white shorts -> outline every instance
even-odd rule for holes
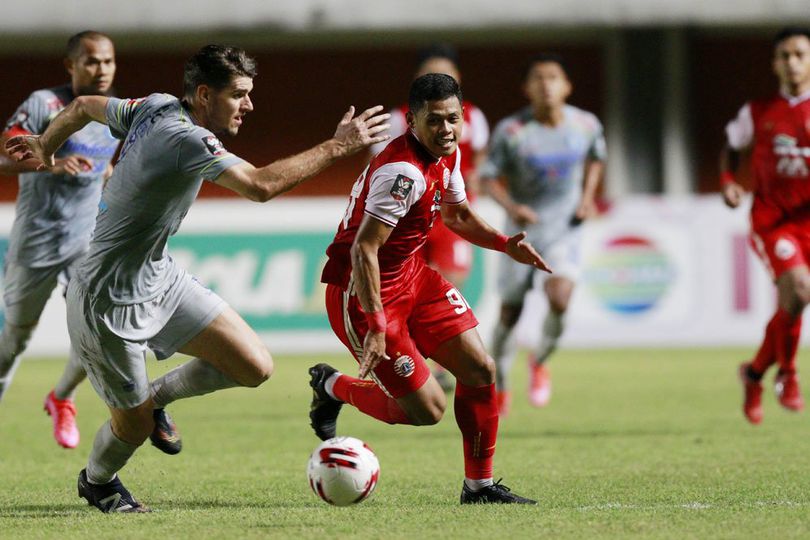
[[[3,294],[5,306],[5,320],[16,326],[29,326],[37,323],[47,302],[58,284],[65,286],[74,273],[77,263],[82,257],[78,256],[61,264],[45,267],[34,268],[21,265],[18,263],[6,260],[4,272],[4,289]]]
[[[509,305],[521,305],[527,292],[532,289],[535,276],[538,273],[542,281],[551,277],[561,277],[577,282],[581,274],[580,251],[580,235],[578,230],[574,230],[553,243],[540,253],[543,258],[552,270],[552,274],[537,271],[534,267],[517,262],[507,256],[500,257],[499,262],[498,282],[502,303]]]
[[[142,404],[149,396],[149,384],[145,359],[147,349],[151,349],[159,359],[168,358],[208,326],[227,306],[225,301],[190,275],[183,271],[162,297],[140,304],[118,305],[92,297],[75,279],[69,283],[67,297],[67,317],[70,337],[91,383],[98,394],[109,406],[121,409],[130,409]]]

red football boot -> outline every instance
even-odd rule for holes
[[[530,404],[536,407],[544,407],[550,402],[552,389],[551,382],[550,373],[545,364],[540,364],[530,361],[530,377],[529,398]]]
[[[761,423],[763,417],[763,413],[761,403],[761,397],[763,389],[761,382],[753,380],[748,376],[747,370],[751,363],[743,363],[739,365],[738,374],[744,390],[744,397],[743,410],[744,414],[750,423],[755,424]]]
[[[79,444],[80,436],[75,420],[76,414],[76,409],[73,400],[69,399],[60,400],[56,398],[52,390],[47,396],[44,405],[44,410],[51,416],[53,423],[53,432],[56,442],[61,446],[68,449],[74,448]]]
[[[785,408],[794,411],[800,411],[804,408],[804,403],[798,382],[798,378],[795,373],[790,374],[784,373],[779,373],[775,379],[775,390],[779,403]]]

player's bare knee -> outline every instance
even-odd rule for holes
[[[490,356],[484,353],[474,362],[470,364],[470,368],[464,379],[464,384],[471,386],[483,386],[495,383],[496,371],[496,363]]]
[[[150,401],[149,406],[140,406],[132,409],[124,410],[120,410],[112,417],[112,430],[116,437],[128,443],[135,445],[141,445],[148,437],[154,428],[154,421],[152,413],[153,407]]]
[[[408,415],[415,425],[436,425],[442,418],[446,408],[446,401],[442,402],[439,400],[431,400],[430,402],[426,403],[421,407],[408,413]]]
[[[259,386],[270,378],[274,370],[274,365],[272,357],[266,346],[259,344],[251,354],[251,358],[249,362],[249,366],[242,382],[243,386],[254,387]]]
[[[501,309],[500,318],[500,323],[508,328],[512,328],[516,324],[519,319],[523,306],[521,305],[503,305]]]

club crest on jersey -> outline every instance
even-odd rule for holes
[[[220,140],[216,136],[210,135],[202,138],[202,140],[211,154],[216,156],[224,154],[227,152],[224,147]]]
[[[394,370],[396,374],[402,377],[406,378],[412,375],[415,370],[415,361],[409,356],[405,355],[397,358],[394,363]]]
[[[780,238],[776,243],[774,247],[774,251],[777,258],[784,261],[789,259],[795,255],[796,251],[796,246],[789,240],[785,238]]]
[[[443,172],[443,188],[446,190],[448,188],[450,177],[450,173],[449,169],[445,168]]]
[[[401,201],[405,200],[412,190],[415,181],[403,175],[399,174],[396,178],[390,191],[391,196],[397,201]]]

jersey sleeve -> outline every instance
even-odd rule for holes
[[[405,216],[413,204],[423,196],[426,190],[426,183],[424,177],[419,169],[409,163],[401,162],[384,164],[374,172],[369,182],[369,189],[364,212],[393,227]]]
[[[479,168],[479,176],[483,179],[493,180],[498,178],[503,175],[508,161],[508,141],[506,133],[506,125],[502,122],[497,126],[490,142],[489,149],[486,159]]]
[[[461,160],[461,151],[459,148],[456,155],[456,160],[454,168],[450,175],[449,182],[444,194],[443,201],[448,204],[460,204],[466,200],[466,188],[460,168]]]
[[[190,131],[181,144],[178,160],[178,169],[187,174],[214,181],[227,169],[244,161],[237,156],[227,151],[218,138],[209,131],[201,128],[197,128]]]
[[[37,135],[43,133],[50,121],[49,110],[44,96],[39,92],[35,92],[28,97],[17,109],[7,122],[4,129],[4,135],[10,137],[18,135],[31,134]]]
[[[746,103],[739,111],[736,117],[727,124],[725,128],[726,135],[729,146],[735,150],[742,150],[749,147],[752,144],[754,136],[754,124],[750,104]]]
[[[470,145],[474,151],[478,152],[485,149],[488,143],[490,132],[489,125],[482,111],[477,107],[473,107],[470,113],[470,124],[471,134]]]
[[[391,125],[387,133],[391,136],[388,140],[376,143],[370,147],[371,155],[378,155],[392,140],[406,132],[408,128],[405,116],[400,109],[394,109],[388,112],[392,115],[391,116],[388,122]]]
[[[105,112],[108,126],[113,136],[121,140],[125,139],[130,128],[133,124],[136,116],[139,112],[147,106],[147,98],[129,99],[122,99],[110,97],[107,103]]]
[[[607,158],[607,147],[604,133],[604,129],[601,123],[596,117],[593,117],[595,124],[594,136],[593,137],[592,142],[587,154],[588,158],[594,161],[605,161]]]

